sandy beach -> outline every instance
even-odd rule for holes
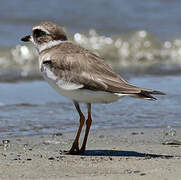
[[[88,143],[87,150],[84,155],[66,155],[62,152],[69,149],[73,140],[75,132],[71,132],[63,134],[62,133],[47,135],[20,136],[12,137],[0,137],[0,179],[80,179],[84,180],[89,179],[107,179],[111,180],[126,179],[139,179],[170,180],[172,179],[179,180],[181,176],[181,148],[179,139],[181,138],[181,133],[180,128],[175,128],[171,137],[165,128],[125,128],[121,129],[101,129],[91,131]]]

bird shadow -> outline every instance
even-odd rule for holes
[[[113,156],[128,157],[140,157],[149,158],[147,159],[152,158],[164,158],[169,159],[167,158],[171,158],[175,157],[170,155],[154,154],[144,153],[133,151],[127,151],[111,150],[87,150],[81,155],[86,156]]]

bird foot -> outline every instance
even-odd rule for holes
[[[80,151],[79,149],[79,151],[75,150],[71,151],[65,151],[61,152],[61,154],[66,155],[83,155],[84,153],[84,151]]]

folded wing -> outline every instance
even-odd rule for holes
[[[63,53],[59,52],[59,56],[56,56],[56,52],[55,55],[51,57],[51,59],[43,62],[43,65],[50,69],[59,79],[65,81],[71,85],[69,89],[71,90],[71,86],[78,89],[87,89],[95,91],[105,91],[113,93],[121,94],[125,94],[129,96],[141,98],[152,99],[157,99],[150,95],[153,94],[158,94],[162,95],[163,93],[159,91],[155,91],[148,89],[142,88],[132,85],[126,81],[119,75],[114,72],[108,65],[104,63],[102,59],[98,56],[88,51],[83,52],[85,53]],[[59,59],[56,58],[59,57]]]

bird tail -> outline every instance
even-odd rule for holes
[[[151,95],[164,95],[166,94],[160,91],[146,90],[140,90],[142,91],[138,93],[128,94],[128,96],[129,96],[137,98],[141,98],[151,100],[158,100],[153,96]]]

